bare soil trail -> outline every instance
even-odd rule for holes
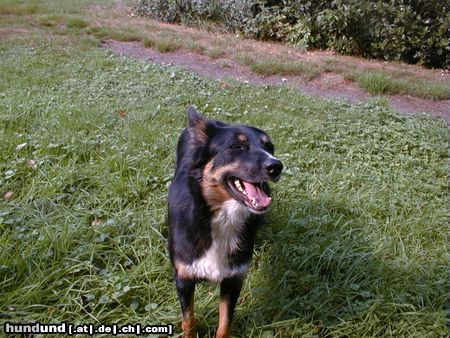
[[[286,76],[277,75],[265,76],[253,72],[246,66],[229,59],[212,59],[207,56],[190,51],[181,50],[165,53],[161,53],[150,48],[146,48],[140,43],[109,40],[104,42],[103,47],[112,51],[114,55],[139,58],[157,64],[174,65],[201,75],[224,81],[231,79],[242,82],[255,84],[288,85],[298,86],[302,92],[308,95],[347,100],[353,103],[364,102],[374,97],[361,89],[354,81],[346,80],[342,75],[333,73],[324,73],[310,81],[306,81],[303,77],[290,75]],[[390,105],[396,110],[404,113],[413,114],[426,113],[430,115],[439,117],[450,123],[450,100],[431,100],[409,96],[399,95],[387,96]]]

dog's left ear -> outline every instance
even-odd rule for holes
[[[207,133],[208,119],[200,113],[191,105],[187,110],[188,122],[188,126],[192,136],[195,141],[195,145],[198,146],[206,143],[207,137]]]

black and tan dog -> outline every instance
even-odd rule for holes
[[[177,292],[181,304],[182,314],[182,327],[185,337],[195,337],[194,300],[194,289],[197,282],[205,280],[220,284],[219,326],[216,333],[216,337],[228,337],[230,333],[230,325],[237,300],[245,277],[251,261],[256,232],[262,221],[262,216],[272,203],[267,182],[279,180],[283,164],[273,156],[274,147],[266,133],[254,127],[228,124],[206,118],[191,107],[188,111],[188,127],[181,134],[177,150],[177,165],[174,180],[169,189],[169,251],[174,270]]]

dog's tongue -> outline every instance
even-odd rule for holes
[[[250,200],[251,201],[255,198],[257,205],[258,203],[258,208],[267,208],[270,204],[272,199],[263,191],[261,187],[248,182],[242,181],[245,187],[246,193],[247,191],[247,196]]]

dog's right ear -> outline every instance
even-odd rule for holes
[[[196,128],[205,129],[208,122],[207,118],[197,111],[194,106],[190,106],[187,110],[188,122],[188,127],[192,128]]]
[[[195,145],[198,146],[206,143],[207,139],[207,133],[208,119],[200,113],[191,105],[187,110],[188,122],[188,126],[192,136],[195,141]]]

